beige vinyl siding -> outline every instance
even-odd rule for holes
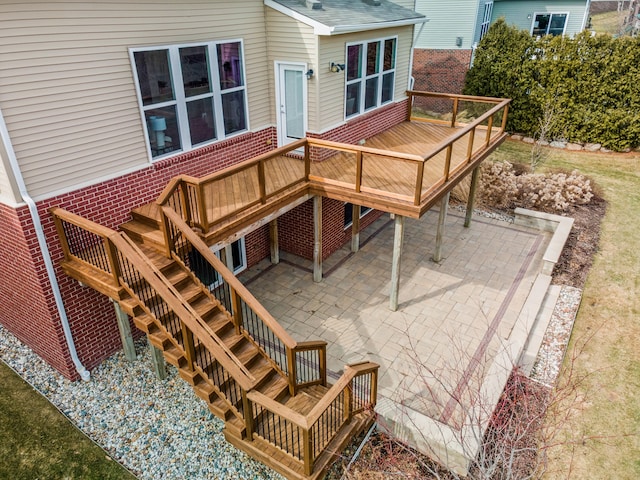
[[[256,130],[272,124],[270,71],[273,67],[266,62],[264,7],[261,0],[207,1],[189,1],[183,2],[150,0],[118,3],[90,1],[84,2],[62,1],[11,3],[0,0],[0,103],[28,189],[34,198],[45,198],[49,195],[146,166],[149,162],[128,48],[236,39],[243,39],[250,128]]]
[[[306,63],[308,67],[314,70],[315,74],[313,78],[307,81],[307,88],[308,128],[312,131],[317,128],[318,120],[318,102],[317,79],[322,70],[317,61],[317,37],[311,27],[268,7],[265,7],[267,27],[267,34],[270,96],[273,102],[270,109],[272,123],[276,125],[276,120],[274,62],[287,62]]]
[[[327,70],[331,62],[343,64],[346,59],[346,45],[350,43],[397,36],[396,65],[394,101],[400,100],[406,97],[409,72],[409,61],[411,49],[413,26],[391,28],[358,33],[325,37],[320,37],[320,53],[319,64],[322,69],[325,65]],[[338,73],[324,73],[318,77],[319,89],[321,93],[320,105],[322,105],[318,132],[322,132],[344,122],[345,72]]]

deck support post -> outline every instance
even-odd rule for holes
[[[399,288],[400,280],[401,257],[404,233],[404,223],[405,217],[400,215],[395,215],[394,220],[395,226],[392,262],[391,291],[390,294],[390,310],[397,311],[398,307]]]
[[[351,248],[351,252],[355,253],[359,251],[360,243],[360,218],[361,206],[353,204],[352,209],[352,229]]]
[[[313,281],[317,283],[322,282],[322,197],[317,195],[313,197],[314,230],[314,239],[313,262]]]
[[[163,380],[167,377],[165,360],[162,351],[153,345],[149,342],[150,349],[150,353],[153,369],[156,375],[159,380]]]
[[[278,222],[277,218],[269,221],[270,243],[270,257],[271,263],[275,265],[279,263],[280,259],[279,256],[279,250],[278,227]]]
[[[446,220],[449,202],[450,192],[447,192],[441,199],[438,223],[437,227],[436,240],[436,245],[434,254],[432,258],[433,262],[439,263],[442,259],[442,244],[444,233],[444,228]]]
[[[469,227],[471,222],[474,206],[478,180],[479,174],[479,166],[474,168],[472,172],[471,180],[467,203],[465,216],[464,227]]]
[[[128,361],[135,361],[137,358],[128,315],[122,310],[118,302],[114,300],[111,300],[114,306],[117,322],[119,332],[125,356]]]

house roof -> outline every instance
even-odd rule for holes
[[[313,26],[315,35],[334,35],[361,31],[422,23],[428,21],[425,16],[388,0],[264,0],[265,5],[308,25]]]

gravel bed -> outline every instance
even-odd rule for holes
[[[544,384],[551,386],[555,385],[558,376],[566,353],[576,315],[582,298],[582,290],[569,286],[562,286],[559,296],[543,338],[542,343],[532,370],[530,377]]]
[[[119,462],[141,479],[279,479],[284,478],[262,464],[255,461],[225,441],[222,431],[224,423],[213,416],[187,383],[178,376],[176,368],[167,365],[167,380],[161,381],[154,375],[149,358],[150,352],[145,339],[136,343],[137,361],[130,362],[125,359],[123,352],[118,352],[91,372],[91,381],[70,382],[53,369],[0,325],[0,358],[39,391],[87,435]]]
[[[473,209],[473,215],[474,215],[490,219],[503,221],[509,223],[514,223],[514,216],[503,213],[496,212],[492,212],[480,209]],[[463,214],[466,214],[466,209],[465,205],[450,205],[450,208]]]

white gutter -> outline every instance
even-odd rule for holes
[[[86,381],[90,380],[90,372],[83,366],[78,357],[71,331],[67,315],[65,310],[50,254],[46,241],[39,214],[35,203],[29,194],[18,164],[16,155],[10,140],[9,133],[1,109],[0,112],[0,138],[4,143],[9,163],[22,198],[28,206],[33,222],[35,231],[42,254],[50,284],[62,325],[67,345],[73,362],[77,371],[82,379]]]

